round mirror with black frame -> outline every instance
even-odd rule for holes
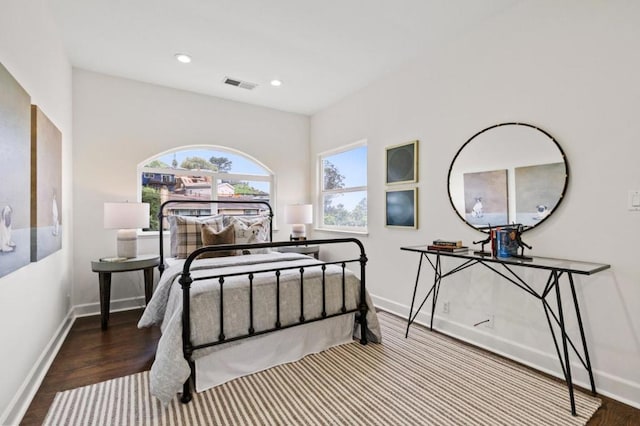
[[[533,228],[546,220],[557,208],[563,199],[568,185],[569,173],[568,163],[563,150],[553,136],[538,127],[529,124],[512,122],[494,125],[484,129],[474,135],[461,147],[452,160],[448,176],[448,191],[451,205],[461,219],[470,226],[483,232],[488,232],[491,227],[513,224],[521,224],[524,231]]]

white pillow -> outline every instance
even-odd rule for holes
[[[230,217],[230,224],[233,224],[235,232],[235,244],[248,244],[269,242],[270,218],[261,216],[256,218],[246,217]],[[262,249],[256,249],[248,250],[252,253],[269,253],[269,249],[264,248]]]

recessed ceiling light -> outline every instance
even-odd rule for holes
[[[175,57],[179,62],[184,63],[190,63],[192,59],[190,55],[182,53],[177,53],[176,55],[175,53]]]
[[[282,85],[282,81],[277,79],[275,79],[270,82],[270,84],[273,86],[278,87]]]

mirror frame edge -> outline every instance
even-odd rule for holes
[[[547,220],[560,205],[565,198],[569,184],[570,176],[569,162],[564,151],[556,139],[546,131],[537,126],[531,124],[519,122],[506,122],[493,125],[481,130],[468,139],[457,151],[450,164],[447,176],[447,193],[452,209],[464,224],[477,231],[488,234],[488,230],[482,230],[468,223],[455,207],[451,194],[450,182],[451,180],[451,173],[456,160],[464,148],[476,137],[485,132],[498,127],[509,125],[518,125],[532,128],[541,132],[551,139],[558,149],[565,165],[565,171],[566,173],[564,186],[557,203],[551,214],[548,215],[534,226],[523,229],[522,233],[528,231],[538,226]]]

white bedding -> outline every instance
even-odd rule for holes
[[[196,360],[196,390],[200,392],[227,382],[231,380],[286,363],[296,361],[307,355],[320,352],[329,348],[343,344],[353,342],[354,314],[349,314],[303,325],[282,330],[276,333],[270,333],[246,340],[240,343],[212,353]]]
[[[197,381],[202,376],[206,383],[200,382],[197,387],[201,389],[278,364],[295,360],[303,356],[350,340],[354,332],[353,315],[338,317],[344,322],[326,320],[232,343],[228,343],[193,352],[197,367]],[[182,353],[182,291],[177,279],[182,271],[183,260],[174,263],[166,269],[138,325],[142,327],[161,324],[162,333],[154,363],[151,369],[151,392],[165,405],[180,391],[190,372]],[[191,267],[192,278],[212,275],[212,269],[221,274],[230,274],[245,270],[267,269],[288,266],[296,268],[281,273],[281,323],[285,325],[297,322],[300,314],[299,266],[305,266],[304,281],[305,319],[320,317],[322,302],[321,282],[322,272],[318,266],[322,263],[307,256],[291,253],[270,253],[196,260]],[[217,340],[219,332],[219,281],[210,279],[193,282],[191,293],[192,342],[196,344]],[[226,338],[246,333],[249,326],[247,276],[224,279],[224,333]],[[275,286],[273,273],[258,273],[254,279],[254,325],[257,332],[274,326],[275,320]],[[337,313],[342,303],[341,269],[334,265],[327,265],[327,314]],[[359,302],[360,281],[348,270],[345,276],[347,309],[355,308]],[[372,342],[380,341],[380,332],[375,311],[368,295],[368,337]],[[322,344],[307,345],[308,342],[324,334],[328,336]],[[260,354],[252,359],[248,357],[241,361],[233,354]],[[200,372],[205,365],[212,366],[215,371],[210,375]],[[291,352],[281,352],[282,342],[291,347]],[[261,350],[247,350],[251,346]],[[215,354],[224,350],[227,354]]]

